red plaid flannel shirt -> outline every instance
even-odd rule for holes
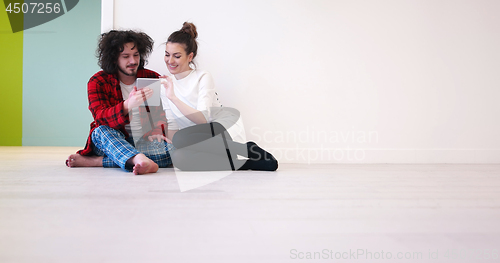
[[[90,131],[85,148],[76,152],[82,155],[92,155],[91,140],[91,135],[94,129],[101,125],[105,125],[111,128],[119,130],[127,137],[130,137],[125,129],[125,125],[130,123],[128,115],[124,116],[124,102],[121,91],[120,82],[116,74],[110,74],[100,71],[92,76],[88,83],[88,89],[89,109],[93,116],[94,120],[90,125]],[[163,129],[167,131],[167,122],[165,117],[165,113],[162,106],[149,106],[150,116],[154,117],[153,121],[155,128],[143,136],[148,136],[156,134],[163,134]],[[153,71],[145,69],[138,69],[137,78],[158,78],[159,74]],[[145,125],[150,125],[148,114],[146,107],[139,106],[141,119],[141,123],[145,128]]]

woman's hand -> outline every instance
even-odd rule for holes
[[[173,82],[171,77],[165,76],[161,76],[161,82],[165,88],[166,97],[176,106],[185,117],[197,124],[207,123],[207,120],[202,112],[188,105],[180,99],[175,95]]]
[[[165,75],[160,77],[161,79],[161,83],[164,85],[167,98],[170,100],[172,100],[176,98],[174,90],[174,86],[171,77]]]
[[[155,140],[159,140],[157,141],[160,142],[163,140],[171,144],[172,143],[171,140],[164,136],[159,134],[155,135],[148,136],[149,141],[151,141],[151,142]]]

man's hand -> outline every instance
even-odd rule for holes
[[[134,86],[133,90],[130,92],[129,97],[126,101],[125,99],[124,106],[127,114],[131,109],[138,107],[139,106],[153,95],[153,90],[148,88],[140,89],[142,90],[137,90],[137,86]]]
[[[149,141],[159,140],[157,141],[160,142],[163,140],[171,144],[172,143],[171,140],[166,137],[162,135],[158,134],[159,135],[154,135],[148,136]]]

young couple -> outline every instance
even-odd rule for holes
[[[277,160],[269,153],[253,142],[241,143],[243,128],[238,124],[239,113],[236,109],[222,107],[218,100],[213,81],[209,73],[191,66],[197,54],[197,32],[194,24],[186,22],[180,30],[171,34],[166,42],[165,55],[165,63],[172,76],[161,76],[156,72],[143,68],[153,48],[153,41],[146,33],[130,31],[112,31],[102,34],[97,49],[98,63],[102,70],[91,77],[88,83],[89,108],[94,119],[90,126],[90,131],[85,148],[69,156],[65,163],[69,167],[118,167],[136,174],[156,173],[158,169],[173,165],[182,170],[193,171],[240,170],[252,170],[275,171],[278,166]],[[161,78],[162,85],[160,106],[149,106],[144,102],[153,95],[153,90],[148,88],[138,90],[135,84],[137,78]]]

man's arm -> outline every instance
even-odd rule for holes
[[[124,107],[124,102],[120,95],[115,89],[111,83],[101,75],[96,74],[88,81],[88,93],[89,107],[94,119],[98,125],[105,125],[114,129],[118,129],[129,123],[128,114],[125,114]]]
[[[89,109],[98,125],[105,125],[115,129],[119,129],[130,122],[128,113],[132,109],[142,104],[144,100],[152,96],[153,91],[150,89],[144,89],[139,91],[135,88],[129,95],[128,99],[124,101],[120,92],[115,87],[111,81],[100,75],[96,75],[89,81],[88,86]]]

